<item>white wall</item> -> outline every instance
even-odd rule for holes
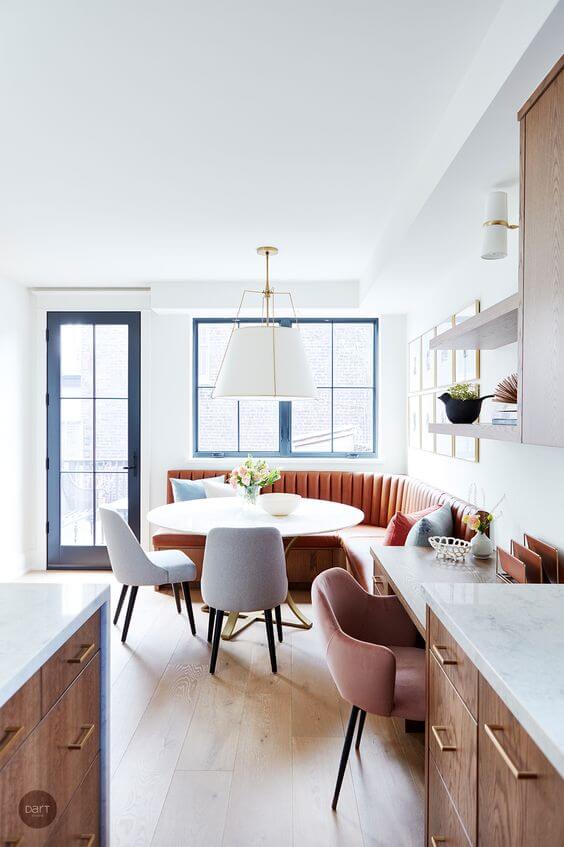
[[[485,504],[490,509],[504,493],[503,515],[494,530],[495,541],[505,547],[512,538],[521,539],[524,530],[564,548],[564,524],[562,520],[562,489],[564,477],[564,449],[528,446],[480,439],[480,460],[477,464],[437,456],[418,450],[408,450],[408,473],[463,498],[468,498],[470,487],[474,482],[484,492]],[[518,260],[517,238],[510,237],[510,253],[507,259],[489,262],[480,259],[473,237],[459,264],[438,282],[435,289],[409,314],[407,333],[409,339],[416,337],[475,298],[480,298],[482,310],[518,290],[517,270]],[[482,351],[480,388],[482,394],[492,393],[498,380],[518,368],[516,344],[496,351]]]
[[[0,443],[2,447],[0,498],[3,532],[0,580],[12,579],[27,569],[32,544],[28,518],[30,499],[33,493],[31,422],[31,357],[30,353],[31,335],[31,320],[30,297],[28,290],[16,283],[0,280],[0,395],[2,399],[2,413],[0,417]]]

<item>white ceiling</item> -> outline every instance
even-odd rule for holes
[[[474,0],[470,4],[448,0],[237,0],[97,0],[89,3],[72,0],[3,0],[0,6],[0,275],[32,285],[139,285],[153,282],[247,280],[263,274],[255,249],[259,243],[274,243],[282,249],[273,266],[273,278],[298,281],[359,279],[401,186],[459,85],[502,1]]]

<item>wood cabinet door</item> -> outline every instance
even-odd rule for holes
[[[478,766],[479,788],[478,842],[483,847],[535,847],[564,844],[564,781],[546,759],[511,713],[487,683],[480,677],[479,700],[479,761]]]
[[[521,133],[521,237],[522,249],[521,264],[522,306],[522,377],[521,384],[522,416],[522,439],[524,443],[564,447],[564,273],[564,75],[561,71],[526,113],[522,120]]]

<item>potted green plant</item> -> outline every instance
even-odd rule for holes
[[[439,399],[444,403],[447,417],[451,423],[460,424],[470,424],[475,422],[479,417],[483,400],[494,397],[494,395],[486,395],[482,397],[478,397],[478,386],[466,382],[456,384],[448,391],[440,395]]]

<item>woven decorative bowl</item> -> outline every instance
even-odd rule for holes
[[[470,549],[470,542],[457,538],[441,536],[433,536],[428,539],[431,546],[436,552],[436,558],[441,560],[450,561],[461,562],[465,561],[466,556]]]

